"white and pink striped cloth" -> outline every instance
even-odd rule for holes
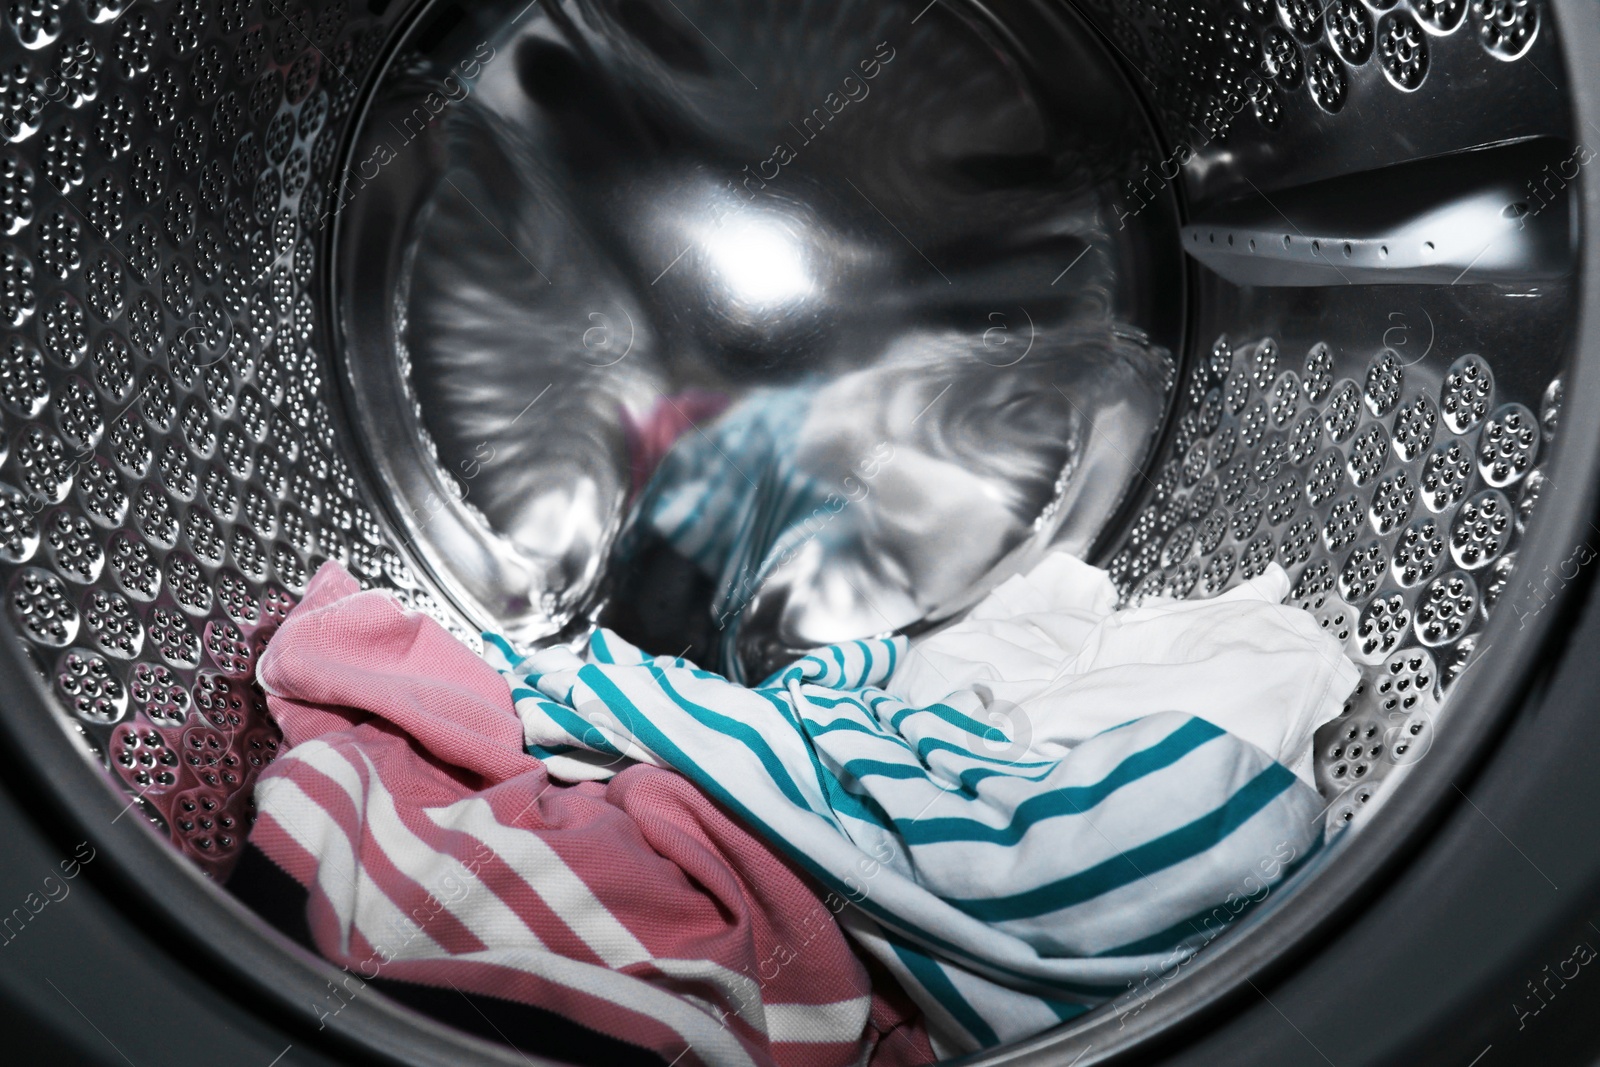
[[[289,747],[257,784],[253,844],[309,890],[308,922],[319,952],[363,978],[383,977],[523,1002],[561,1013],[591,1029],[649,1049],[674,1064],[819,1066],[924,1064],[934,1058],[921,1019],[891,982],[876,989],[834,918],[844,901],[820,896],[771,847],[742,828],[682,776],[652,766],[632,765],[605,783],[557,784],[523,747],[522,727],[503,679],[429,617],[404,610],[390,595],[364,591],[334,563],[314,577],[304,602],[280,629],[260,662],[259,679]]]

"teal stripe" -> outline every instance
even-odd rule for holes
[[[729,680],[717,672],[694,666],[683,660],[663,656],[647,658],[636,664],[619,664],[625,668],[632,666],[653,666],[658,669],[682,671],[697,680],[709,680],[726,684]]]
[[[1078,815],[1092,809],[1119,789],[1171,765],[1209,741],[1224,736],[1224,731],[1204,720],[1192,718],[1156,744],[1129,755],[1097,782],[1088,785],[1065,787],[1032,796],[1016,806],[1009,825],[994,827],[963,817],[916,820],[903,828],[908,846],[960,841],[971,841],[1010,846],[1017,844],[1033,826],[1044,820],[1065,815]]]
[[[824,884],[842,889],[843,885],[838,877],[775,830],[680,748],[636,707],[628,697],[602,672],[596,671],[596,676],[588,681],[592,690],[610,706],[623,708],[630,714],[635,738],[670,766],[691,779],[705,791],[731,810],[757,833],[780,846]],[[831,823],[838,833],[837,822],[830,818],[831,813],[818,813],[802,803],[800,809]]]
[[[1003,777],[1029,783],[1036,783],[1045,779],[1055,772],[1057,765],[1053,764],[1036,775],[1013,774],[1001,768],[985,767],[970,768],[959,773],[957,777],[961,785],[962,794],[977,800],[977,787],[983,781],[993,777]]]
[[[1095,953],[1096,957],[1114,957],[1146,955],[1169,950],[1185,940],[1207,932],[1204,926],[1205,920],[1215,918],[1214,913],[1218,908],[1225,907],[1225,902],[1220,901],[1147,937]],[[1307,852],[1285,868],[1273,888],[1280,889],[1303,867],[1322,850],[1324,842],[1320,833]],[[1236,914],[1232,914],[1228,924],[1242,918],[1271,896],[1270,891],[1258,900],[1252,900]]]
[[[858,779],[875,776],[899,780],[918,779],[931,780],[938,777],[937,772],[917,763],[895,763],[861,758],[844,763],[842,770]],[[989,777],[1001,776],[1031,783],[1040,781],[1056,771],[1057,765],[1053,764],[1040,774],[1032,777],[989,768],[972,768],[957,774],[960,790],[938,785],[940,793],[955,796],[970,803],[988,802],[975,794],[975,787],[979,782]]]
[[[759,832],[764,832],[804,867],[822,879],[827,884],[838,886],[838,878],[829,871],[821,869],[808,857],[802,855],[789,843],[765,826],[764,822],[744,807],[727,791],[717,786],[713,780],[659,733],[648,721],[641,721],[633,731],[640,740],[647,740],[651,749],[670,761],[672,765],[689,774],[707,790]],[[884,919],[892,929],[903,929],[919,943],[935,946],[949,953],[956,959],[970,958],[968,953],[948,943],[932,931],[922,931],[913,926],[908,929],[904,926],[905,917],[883,915]],[[848,729],[871,733],[857,724],[829,724],[825,728],[806,723],[809,729]],[[858,905],[869,914],[881,914],[881,908],[868,899]],[[622,703],[613,705],[620,710],[627,709],[638,710],[623,696]],[[861,803],[860,799],[842,790],[839,794],[848,805],[851,800]],[[1064,991],[1077,983],[1048,983]],[[585,677],[585,681],[601,695],[591,678]],[[873,699],[872,704],[881,705],[886,697]],[[777,707],[783,703],[769,696],[769,701]],[[681,706],[683,700],[672,694]],[[900,739],[894,739],[900,744],[905,744]],[[1009,974],[1010,968],[1001,968]],[[1055,1011],[1055,1005],[1051,1004],[1051,1010]],[[825,793],[834,793],[831,788]],[[981,772],[987,772],[982,768],[977,768]],[[824,816],[828,813],[815,813]]]
[[[1041,1002],[1061,1021],[1065,1022],[1081,1016],[1090,1010],[1090,1006],[1085,1004],[1050,1000],[1041,998]]]
[[[979,754],[964,747],[938,738],[924,738],[916,744],[916,753],[925,761],[930,753],[938,751],[949,752],[959,757],[971,759],[986,763],[1023,768],[1054,767],[1060,764],[1061,760],[1043,760],[1025,761]],[[1005,773],[1000,771],[993,771],[989,773]]]
[[[772,689],[785,687],[788,674],[796,669],[796,664],[791,664],[779,669],[751,688],[758,690]]]
[[[690,504],[684,516],[669,531],[660,525],[664,518],[664,513],[672,506],[673,500],[659,500],[651,508],[653,515],[651,522],[662,534],[663,538],[682,551],[693,553],[692,549],[684,549],[684,543],[690,539],[684,534],[700,524],[713,497],[713,493],[708,489],[701,491],[698,499]],[[707,546],[701,546],[700,551],[705,551]]]
[[[926,956],[901,944],[898,940],[890,938],[889,942],[897,956],[913,977],[955,1020],[982,1047],[990,1047],[999,1043],[998,1036],[982,1017],[965,999],[955,987],[939,964]]]
[[[730,537],[727,532],[730,525],[737,523],[741,518],[739,506],[730,500],[730,494],[709,492],[698,506],[697,519],[709,505],[716,508],[716,513],[711,525],[705,530],[706,540],[693,554],[696,561],[708,575],[714,576],[723,569],[731,556],[730,551],[738,540],[740,531],[736,526]],[[673,541],[675,536],[668,536],[668,540]]]
[[[842,705],[854,708],[862,712],[868,726],[844,727],[838,723],[851,720],[833,720],[826,724],[821,724],[812,719],[803,719],[808,732],[815,736],[836,729],[855,728],[886,739],[891,739],[908,748],[912,748],[925,764],[930,752],[945,751],[961,757],[1000,765],[1029,768],[1054,766],[1060,761],[1048,760],[1026,761],[980,754],[955,743],[936,738],[923,738],[913,746],[900,735],[889,731],[877,725],[877,706],[896,699],[888,695],[878,698],[870,709],[851,696],[829,698],[805,693],[804,698],[808,705],[831,710]]]
[[[614,710],[619,707],[633,716],[634,737],[667,764],[686,776],[744,822],[751,830],[784,850],[794,862],[823,884],[850,899],[855,893],[839,876],[781,834],[698,764],[650,721],[632,703],[603,673],[597,671],[598,678],[591,682],[591,689]],[[854,906],[881,923],[886,929],[899,931],[931,949],[977,964],[985,962],[966,949],[942,937],[938,933],[907,922],[906,917],[889,912],[869,896],[852,902]],[[1017,979],[1027,978],[1024,973],[988,961],[988,965]],[[1071,992],[1075,983],[1053,981],[1052,987]],[[812,811],[812,815],[832,824],[837,833],[837,823],[826,814]]]
[[[903,780],[912,779],[927,779],[928,775],[927,769],[917,764],[900,764],[863,758],[846,761],[841,768],[843,773],[858,780],[862,778],[872,776]]]
[[[852,792],[836,777],[828,774],[824,789],[830,805],[837,814],[871,824],[886,833],[892,833],[894,829],[894,820],[872,796]]]
[[[996,727],[984,725],[945,704],[937,703],[920,709],[907,707],[891,716],[890,725],[898,731],[902,721],[912,715],[923,713],[931,714],[943,721],[982,739],[998,743],[1009,744],[1012,740]]]
[[[1173,866],[1211,849],[1299,780],[1283,766],[1275,763],[1263,770],[1219,807],[1168,834],[1119,854],[1079,873],[1023,892],[996,898],[949,899],[949,903],[982,922],[1000,922],[1040,916],[1081,904],[1150,874]]]
[[[690,531],[681,540],[692,545],[697,539],[703,538],[698,547],[691,550],[698,556],[705,556],[718,561],[714,567],[707,567],[708,571],[720,570],[729,552],[738,540],[744,518],[743,503],[749,495],[741,489],[730,492],[723,489],[723,476],[738,471],[719,455],[711,460],[711,467],[704,476],[704,487],[692,513],[699,531]],[[668,540],[684,534],[688,524],[680,523]],[[706,526],[708,512],[711,520]]]
[[[839,731],[858,732],[874,738],[894,743],[910,751],[910,744],[896,735],[887,733],[852,719],[842,718],[824,724],[808,719],[803,721],[806,731],[812,738]]]
[[[549,701],[539,701],[539,707],[559,727],[583,746],[606,754],[622,757],[623,753],[606,741],[600,730],[592,724],[584,720],[573,711],[556,703]]]
[[[646,664],[645,669],[649,672],[664,695],[701,725],[742,744],[755,756],[774,783],[791,802],[808,811],[811,807],[779,758],[760,734],[746,723],[691,701],[674,690],[661,668]],[[626,700],[605,675],[592,665],[585,665],[579,672],[579,677],[597,691],[596,678],[600,679],[620,697]]]
[[[830,783],[833,777],[823,765],[806,731],[804,722],[800,717],[798,710],[775,694],[763,691],[757,691],[759,695],[768,700],[783,718],[795,726],[802,741],[819,793],[825,797],[830,795]]]
[[[859,711],[865,716],[871,716],[869,710],[856,698],[846,694],[836,697],[827,697],[816,694],[806,693],[803,698],[807,704],[821,708],[832,709],[842,706],[848,706]]]
[[[516,650],[505,638],[498,634],[490,632],[483,632],[481,636],[483,640],[492,644],[499,649],[513,669],[527,658],[520,654]]]
[[[817,654],[810,654],[797,661],[795,666],[801,670],[801,680],[825,677],[828,672],[828,665]],[[808,664],[813,665],[811,670],[806,669]]]
[[[577,746],[562,744],[547,746],[532,744],[525,747],[528,754],[542,760],[579,750]]]
[[[767,701],[774,709],[787,723],[803,733],[804,729],[804,721],[794,707],[777,695],[770,692],[751,691]]]
[[[863,683],[872,676],[874,661],[871,651],[866,642],[858,640],[854,643],[861,649],[864,661],[861,673],[861,681],[858,685]]]
[[[797,730],[820,793],[827,801],[834,813],[869,823],[886,832],[893,832],[892,820],[888,814],[872,796],[854,792],[834,774],[819,756],[814,744],[798,717],[798,711],[774,693],[761,693]]]

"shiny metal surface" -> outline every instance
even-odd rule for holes
[[[314,565],[335,557],[469,634],[456,610],[539,637],[596,614],[613,620],[659,585],[649,557],[622,558],[635,484],[622,416],[691,390],[717,391],[723,408],[768,387],[815,389],[817,415],[794,450],[820,478],[842,478],[883,442],[900,457],[836,525],[839,549],[769,576],[747,606],[758,623],[722,661],[762,663],[812,641],[938,620],[1052,539],[1109,560],[1150,524],[1112,520],[1119,497],[1159,490],[1195,436],[1160,400],[1185,326],[1176,200],[1213,201],[1249,186],[1297,216],[1303,207],[1265,190],[1536,133],[1561,136],[1560,76],[1537,4],[1524,56],[1510,61],[1466,19],[1429,37],[1429,78],[1412,94],[1368,73],[1384,53],[1345,60],[1346,107],[1320,111],[1308,81],[1280,124],[1240,111],[1201,140],[1194,125],[1269,57],[1284,87],[1318,44],[1284,43],[1289,7],[1175,9],[1153,3],[1113,15],[1084,8],[1113,41],[1110,59],[1070,16],[1037,7],[893,9],[828,17],[818,8],[710,25],[644,7],[531,10],[437,8],[398,55],[370,112],[355,109],[387,34],[336,4],[301,14],[189,3],[167,16],[144,3],[17,38],[4,101],[0,310],[12,322],[0,369],[8,432],[0,498],[9,612],[89,743],[162,826],[201,787],[242,826],[249,765],[270,755],[271,730],[240,677]],[[1426,327],[1455,330],[1460,343],[1413,357],[1428,309],[1394,307],[1401,295],[1341,285],[1254,292],[1244,314],[1219,318],[1235,290],[1202,277],[1182,395],[1204,399],[1209,339],[1276,340],[1288,361],[1326,342],[1336,373],[1364,387],[1367,364],[1391,347],[1410,382],[1447,382],[1453,362],[1478,352],[1495,397],[1539,414],[1562,350],[1560,301],[1467,272],[1456,286],[1491,295]],[[665,597],[654,628],[712,648],[717,591],[702,584]],[[1435,550],[1446,529],[1387,531],[1389,560]],[[338,308],[324,310],[320,248],[341,224]],[[1307,561],[1341,575],[1352,560],[1317,540]],[[1526,466],[1495,483],[1451,460],[1516,505]],[[1325,320],[1336,305],[1351,337],[1282,324]],[[1425,89],[1458,69],[1468,101]],[[359,117],[364,138],[342,157],[340,140]],[[1153,101],[1159,136],[1142,124],[1139,94]],[[1165,455],[1140,465],[1166,419]],[[1445,193],[1421,182],[1407,203]],[[1522,336],[1487,344],[1510,321]],[[1254,177],[1220,179],[1246,160]],[[1502,551],[1490,590],[1508,580]]]
[[[1475,662],[1480,632],[1496,608],[1521,616],[1544,603],[1538,591],[1512,584],[1522,534],[1550,484],[1544,466],[1559,422],[1562,366],[1571,331],[1570,281],[1523,285],[1337,286],[1283,300],[1282,288],[1238,288],[1212,274],[1202,278],[1199,325],[1211,337],[1210,352],[1189,374],[1173,437],[1165,444],[1143,502],[1108,565],[1128,598],[1211,596],[1277,561],[1295,581],[1290,597],[1344,642],[1346,653],[1363,668],[1363,684],[1316,739],[1316,773],[1332,830],[1364,817],[1382,785],[1429,753],[1455,680]]]
[[[1347,284],[1452,284],[1470,273],[1475,284],[1530,284],[1557,280],[1571,273],[1578,222],[1566,187],[1593,158],[1593,151],[1551,138],[1534,138],[1406,163],[1245,198],[1212,207],[1181,229],[1184,246],[1192,256],[1235,285],[1296,287]]]
[[[485,622],[536,639],[597,613],[649,644],[668,642],[732,671],[767,672],[809,646],[946,619],[1052,542],[1088,552],[1131,486],[1164,418],[1183,313],[1182,263],[1169,238],[1177,218],[1171,196],[1131,218],[1113,210],[1120,184],[1160,156],[1131,89],[1066,11],[1031,5],[854,6],[824,3],[724,7],[627,0],[535,9],[496,37],[494,16],[479,10],[379,91],[355,158],[397,154],[352,201],[341,222],[342,300],[356,419],[422,553]],[[804,412],[778,447],[793,465],[783,481],[831,490],[826,536],[776,566],[756,558],[688,576],[638,531],[640,501],[665,490],[629,430],[675,417],[687,437],[712,436],[779,390]],[[758,458],[718,448],[726,477],[762,485],[750,508],[783,491]],[[428,125],[429,97],[453,82],[458,90]]]
[[[1554,26],[1542,0],[1239,0],[1233,3],[1200,0],[1078,0],[1078,6],[1099,29],[1152,105],[1170,149],[1168,157],[1124,194],[1132,206],[1182,173],[1184,196],[1198,210],[1223,201],[1514,139],[1543,136],[1571,139],[1566,91]]]
[[[470,637],[474,623],[552,639],[596,616],[755,666],[813,641],[938,621],[1054,539],[1111,566],[1127,596],[1207,595],[1276,558],[1365,669],[1365,686],[1318,739],[1318,775],[1334,826],[1369,820],[1439,734],[1480,728],[1451,710],[1515,643],[1480,647],[1487,626],[1537,619],[1560,594],[1575,548],[1515,570],[1561,480],[1558,422],[1577,302],[1555,246],[1541,246],[1539,276],[1464,269],[1457,278],[1236,275],[1223,260],[1185,259],[1180,222],[1229,221],[1313,236],[1451,207],[1471,172],[1409,182],[1413,162],[1536,137],[1575,145],[1555,22],[1539,0],[1115,2],[708,8],[647,0],[521,7],[394,4],[96,0],[16,9],[0,29],[0,566],[9,636],[54,688],[51,717],[155,828],[210,874],[224,874],[249,822],[248,788],[278,741],[247,673],[314,567],[333,558]],[[640,490],[626,428],[673,400],[701,427],[775,389],[816,397],[791,455],[817,478],[841,483],[890,443],[896,458],[841,515],[829,551],[764,577],[736,643],[717,628],[715,585],[688,583],[633,538]],[[1040,1041],[1040,1055],[1094,1062],[1162,1019],[1137,997]],[[1341,177],[1368,191],[1334,205],[1313,195]],[[1548,188],[1508,165],[1494,189]]]
[[[274,5],[180,2],[16,5],[0,31],[0,313],[6,330],[0,342],[0,560],[8,623],[58,697],[57,720],[144,817],[208,874],[225,877],[250,827],[250,784],[275,754],[279,738],[249,677],[255,658],[321,559],[344,559],[368,580],[423,597],[362,496],[324,394],[323,317],[314,296],[321,277],[320,221],[339,140],[386,34],[384,20],[336,3],[286,14]]]

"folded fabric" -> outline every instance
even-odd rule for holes
[[[709,609],[718,626],[717,660],[724,673],[739,680],[742,668],[737,651],[744,610],[778,561],[813,535],[803,520],[817,514],[833,514],[823,502],[843,498],[797,465],[795,453],[801,425],[809,412],[813,390],[794,388],[756,390],[725,413],[710,431],[685,436],[663,457],[637,507],[641,522],[712,579],[716,591]]]
[[[484,662],[428,617],[404,610],[390,595],[364,591],[336,564],[327,564],[261,658],[259,680],[290,747],[257,783],[253,844],[309,890],[307,921],[319,952],[362,978],[392,979],[538,1005],[679,1064],[892,1065],[926,1062],[933,1055],[914,1011],[889,982],[877,993],[834,918],[845,902],[821,896],[768,844],[731,819],[680,775],[635,765],[602,784],[559,785],[522,748],[521,728],[505,684]]]
[[[690,388],[672,397],[660,393],[651,408],[640,417],[624,404],[619,412],[629,455],[631,478],[631,498],[642,491],[679,438],[697,427],[700,422],[714,419],[728,407],[730,400],[725,394]]]
[[[1291,581],[1279,565],[1211,600],[1150,600],[1138,608],[1117,611],[1117,591],[1106,572],[1058,552],[1024,575],[1010,578],[958,623],[915,642],[885,688],[912,706],[942,701],[967,715],[1013,715],[1022,708],[1032,750],[1054,757],[1107,728],[1156,711],[1181,711],[1201,718],[1262,749],[1312,786],[1312,738],[1317,727],[1337,716],[1360,677],[1358,669],[1308,612],[1284,603]]]
[[[935,1050],[945,1056],[1023,1037],[1088,1010],[1207,940],[1203,917],[1254,878],[1281,879],[1288,858],[1307,856],[1321,845],[1319,795],[1265,751],[1220,727],[1234,704],[1257,710],[1276,694],[1276,671],[1255,672],[1236,658],[1233,690],[1210,704],[1184,691],[1181,671],[1161,669],[1212,648],[1219,637],[1177,630],[1238,624],[1242,649],[1258,639],[1269,654],[1300,647],[1300,669],[1337,689],[1342,655],[1332,640],[1269,602],[1241,596],[1216,617],[1172,611],[1167,643],[1150,646],[1153,691],[1130,703],[1122,718],[1075,730],[1065,705],[1052,705],[1042,731],[1025,706],[985,707],[980,680],[964,694],[912,703],[881,688],[908,656],[904,637],[857,641],[818,650],[751,690],[678,658],[649,657],[605,629],[593,632],[584,657],[558,646],[525,657],[502,638],[487,634],[485,654],[508,678],[530,747],[591,776],[641,763],[678,769],[853,906],[839,918],[865,948],[897,975],[928,1015]],[[1058,640],[1091,648],[1093,626],[1063,620]],[[1121,651],[1112,670],[1135,670]]]

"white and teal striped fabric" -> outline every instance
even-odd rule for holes
[[[585,656],[557,647],[525,657],[498,635],[486,635],[486,654],[511,685],[530,751],[549,760],[552,773],[577,778],[603,777],[635,760],[676,769],[782,849],[826,888],[852,902],[839,917],[863,947],[894,972],[925,1011],[941,1056],[968,1051],[1036,1033],[1170,969],[1216,931],[1215,913],[1228,917],[1283,876],[1286,859],[1310,856],[1321,844],[1318,794],[1262,751],[1200,718],[1176,712],[1155,713],[1098,734],[1055,758],[1043,758],[999,719],[983,723],[943,703],[911,708],[880,689],[907,651],[904,638],[857,641],[821,649],[750,689],[680,659],[647,656],[604,629],[593,632]]]
[[[795,546],[815,536],[826,540],[827,531],[817,535],[804,525],[809,517],[838,511],[827,502],[844,500],[831,487],[822,484],[795,463],[795,448],[815,390],[808,387],[758,390],[740,402],[707,431],[691,431],[676,443],[651,478],[638,506],[642,522],[713,580],[715,593],[710,609],[719,626],[718,645],[723,670],[739,681],[740,664],[735,653],[743,610],[777,563]]]

